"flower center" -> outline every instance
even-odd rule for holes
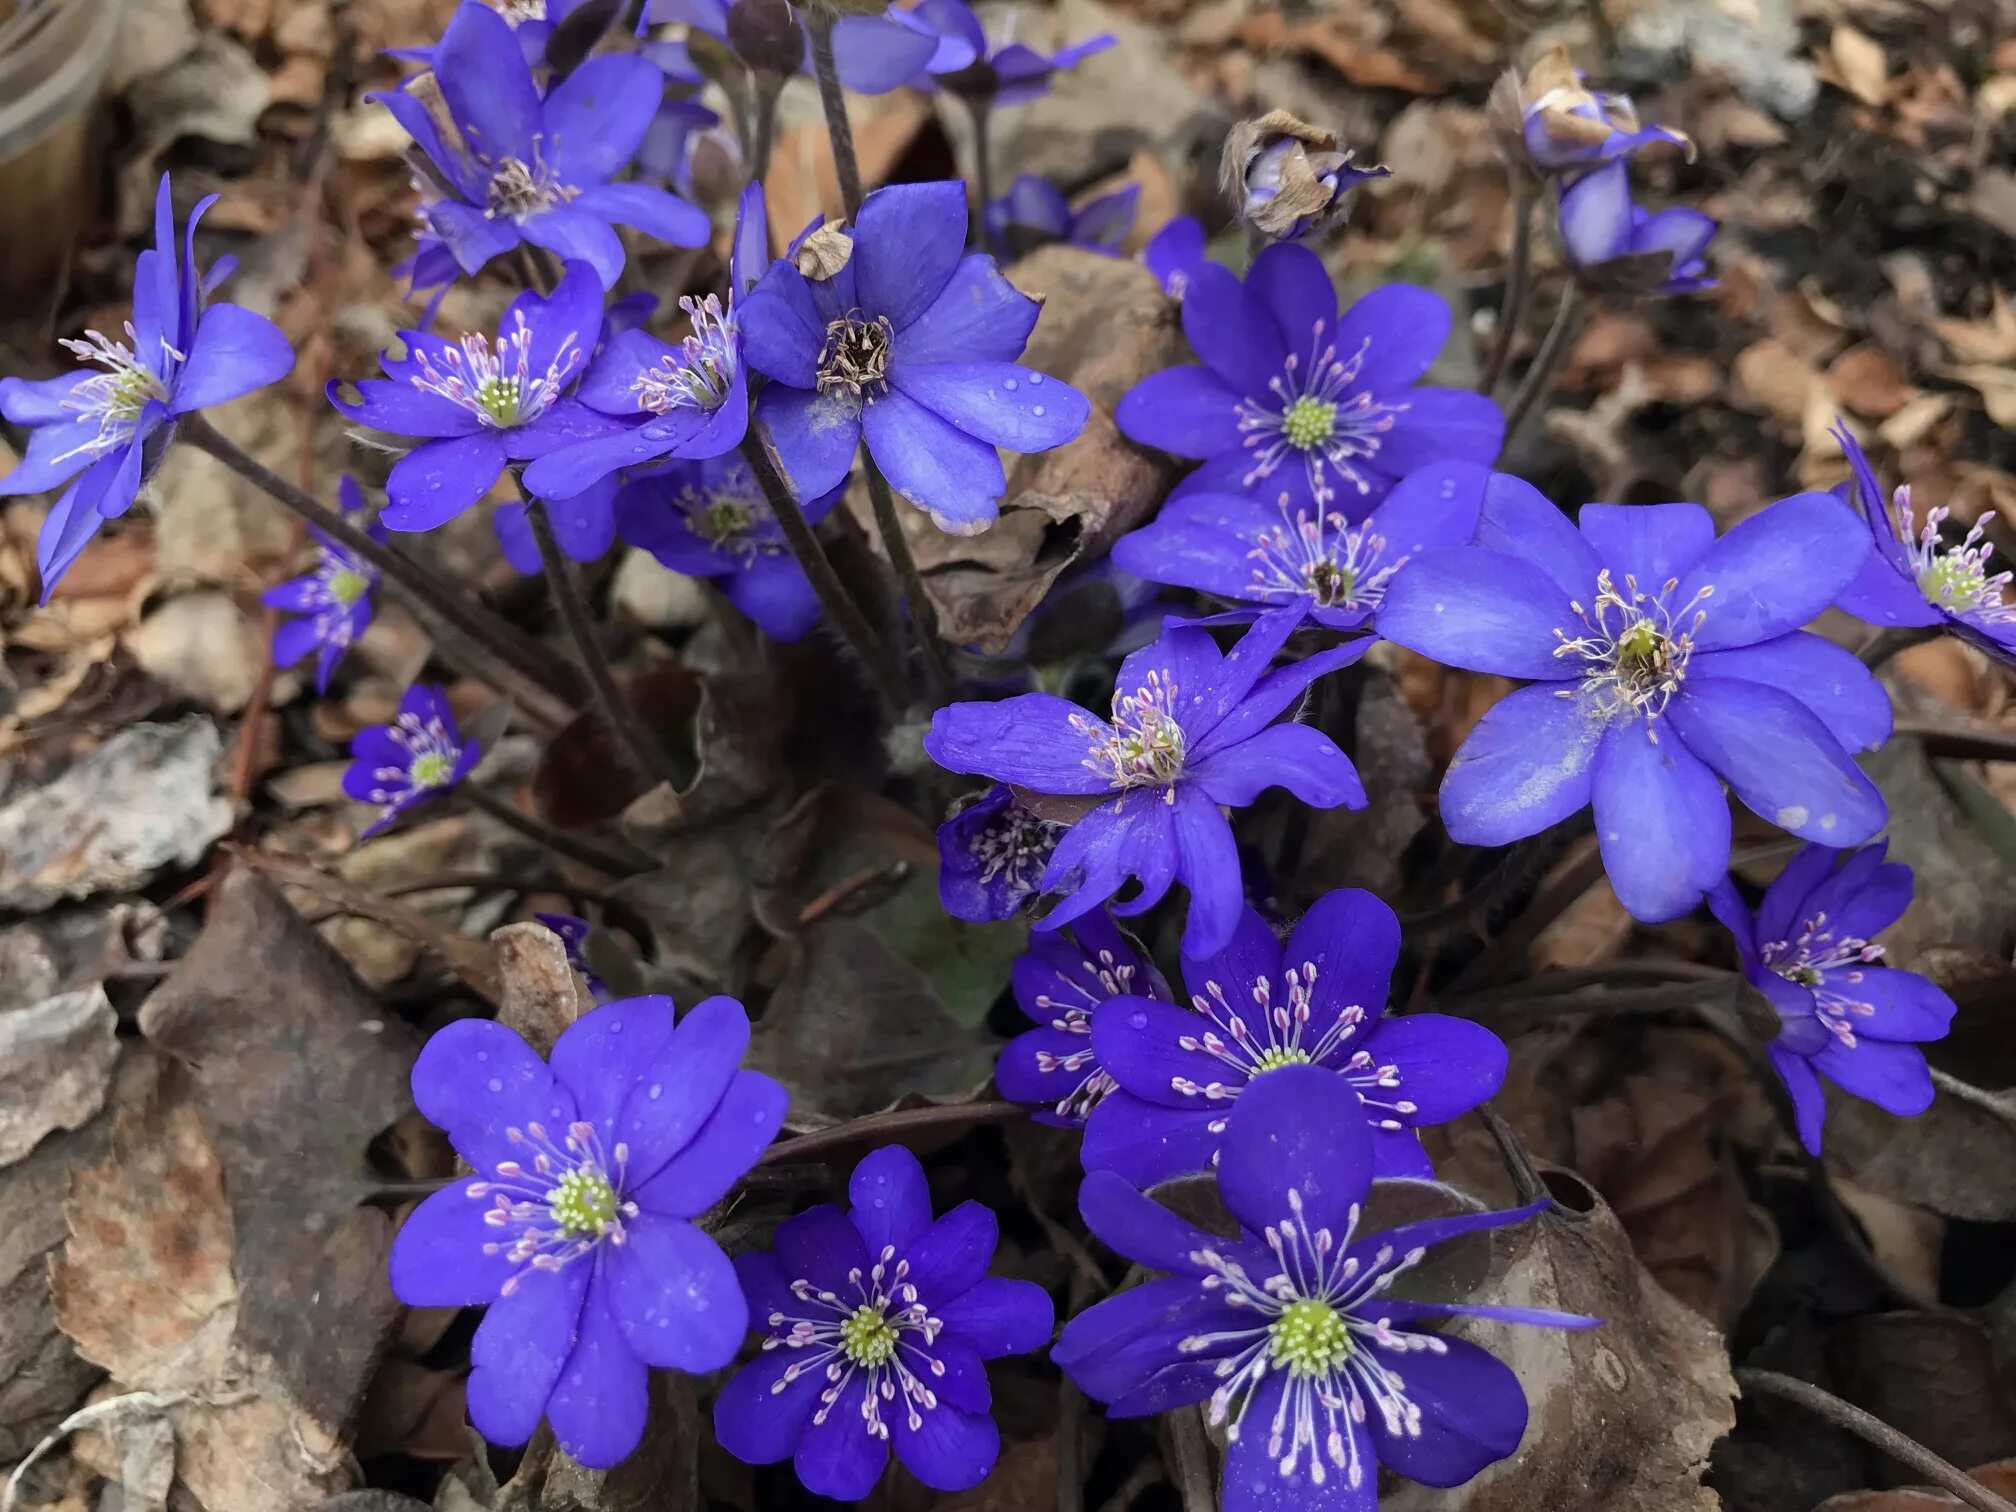
[[[862,1303],[839,1325],[841,1351],[857,1365],[871,1368],[885,1364],[895,1354],[898,1342],[898,1331],[891,1323],[882,1309],[870,1303]]]
[[[532,424],[547,411],[583,358],[572,332],[560,341],[544,374],[533,372],[531,354],[533,335],[523,311],[516,312],[512,330],[500,334],[494,347],[487,335],[471,334],[441,351],[439,358],[425,347],[413,348],[414,373],[408,378],[414,388],[443,397],[473,414],[484,425],[497,430]]]
[[[1344,1366],[1354,1352],[1349,1328],[1334,1307],[1322,1300],[1306,1297],[1287,1306],[1269,1327],[1270,1345],[1275,1360],[1292,1376],[1304,1379],[1327,1376]]]
[[[679,302],[693,323],[693,331],[682,340],[679,353],[666,355],[657,366],[640,372],[631,385],[640,410],[662,415],[678,407],[713,411],[726,401],[740,367],[736,325],[713,294],[698,301],[687,295]]]
[[[1023,891],[1033,891],[1065,826],[1036,818],[1012,804],[996,820],[979,830],[968,844],[969,853],[981,866],[981,883],[990,883],[1006,875],[1011,886]]]
[[[718,492],[708,496],[705,506],[689,517],[689,528],[714,548],[723,548],[747,532],[754,522],[754,514],[744,501],[727,492]]]
[[[619,1199],[609,1178],[596,1165],[584,1164],[564,1173],[549,1194],[548,1203],[554,1224],[561,1234],[570,1238],[599,1237],[617,1220]]]
[[[1338,406],[1306,395],[1288,405],[1283,416],[1283,432],[1291,445],[1306,452],[1331,438]]]
[[[56,461],[83,453],[95,456],[124,443],[149,402],[166,403],[171,396],[168,384],[125,343],[115,341],[92,329],[84,339],[64,339],[60,344],[83,361],[103,366],[108,371],[85,378],[77,384],[62,404],[98,421],[98,434]],[[129,340],[138,342],[131,322],[124,329]]]
[[[1598,591],[1590,608],[1571,600],[1584,632],[1573,637],[1556,627],[1556,657],[1578,657],[1583,663],[1582,690],[1594,695],[1599,713],[1606,717],[1619,713],[1656,719],[1684,680],[1693,648],[1693,634],[1708,618],[1701,606],[1713,593],[1712,587],[1703,587],[1688,603],[1673,609],[1667,601],[1678,585],[1678,579],[1668,579],[1656,595],[1640,591],[1635,577],[1627,574],[1620,592],[1607,568],[1598,573]]]
[[[886,315],[870,320],[854,313],[829,323],[820,355],[817,386],[821,395],[843,390],[856,397],[876,397],[886,389],[893,329]]]
[[[1094,738],[1084,766],[1107,776],[1112,787],[1119,790],[1148,786],[1167,787],[1182,773],[1185,754],[1185,735],[1173,712],[1177,688],[1158,671],[1151,671],[1144,685],[1136,692],[1115,695],[1110,728],[1103,729],[1083,715],[1072,715],[1071,726],[1080,733]]]
[[[1762,964],[1783,978],[1811,990],[1819,1021],[1848,1049],[1859,1043],[1854,1019],[1872,1017],[1874,1008],[1855,994],[1857,985],[1865,979],[1864,967],[1882,960],[1886,947],[1859,937],[1834,935],[1828,917],[1823,911],[1802,922],[1793,938],[1762,943],[1759,953]]]
[[[578,191],[558,183],[551,171],[535,160],[532,164],[513,157],[500,160],[494,165],[486,193],[485,217],[492,219],[504,218],[517,223],[576,197]]]
[[[439,751],[425,751],[415,756],[410,769],[410,780],[415,787],[432,789],[446,785],[453,776],[456,762],[454,757],[447,753]]]
[[[326,581],[327,591],[336,604],[344,608],[353,607],[370,589],[370,580],[362,573],[350,568],[340,568],[328,575]]]
[[[1293,1065],[1310,1064],[1314,1058],[1306,1051],[1296,1046],[1269,1046],[1258,1055],[1254,1064],[1254,1075]]]
[[[1986,570],[1993,548],[1984,538],[1995,513],[1983,512],[1960,545],[1948,548],[1941,538],[1940,528],[1951,512],[1943,506],[1932,510],[1914,542],[1909,489],[1899,488],[1893,502],[1900,537],[1916,570],[1916,585],[1933,607],[1996,625],[2016,623],[2016,604],[2004,603],[2003,592],[2013,579],[2010,571],[1991,574]]]
[[[1408,558],[1385,559],[1387,541],[1366,522],[1351,527],[1340,512],[1319,509],[1312,511],[1294,509],[1284,494],[1279,506],[1281,522],[1263,527],[1249,556],[1254,562],[1251,596],[1277,601],[1305,596],[1323,608],[1373,609],[1382,601],[1385,587]]]

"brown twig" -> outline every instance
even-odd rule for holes
[[[2016,734],[1983,728],[1972,728],[1943,723],[1915,721],[1901,721],[1894,727],[1893,738],[1917,741],[1928,757],[1989,761],[2016,761]]]
[[[860,453],[878,530],[907,602],[934,703],[942,702],[954,683],[943,648],[935,605],[925,586],[896,511],[892,490],[864,441]]]
[[[518,808],[499,794],[474,782],[464,782],[455,791],[462,799],[509,828],[555,854],[580,863],[619,879],[659,868],[658,859],[627,845],[613,845],[564,831]]]
[[[1477,386],[1477,392],[1487,397],[1493,394],[1507,367],[1530,290],[1532,232],[1538,195],[1521,188],[1514,192],[1514,236],[1507,271],[1506,285],[1494,332],[1495,338],[1491,355]]]
[[[1020,1122],[1029,1117],[1029,1110],[1018,1104],[996,1101],[983,1101],[876,1114],[772,1144],[757,1161],[759,1165],[790,1163],[826,1158],[830,1154],[866,1143],[898,1142],[913,1134],[957,1132],[986,1125]]]
[[[1922,1474],[1978,1512],[2016,1512],[2016,1506],[1922,1444],[1865,1411],[1823,1389],[1779,1372],[1741,1367],[1733,1373],[1740,1386],[1796,1403],[1836,1426],[1846,1430]]]

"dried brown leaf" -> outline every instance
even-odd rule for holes
[[[1829,39],[1827,59],[1832,65],[1830,81],[1836,83],[1867,105],[1880,108],[1889,96],[1888,65],[1882,46],[1851,26],[1843,22],[1835,26]]]

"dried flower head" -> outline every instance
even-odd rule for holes
[[[1281,110],[1274,110],[1260,118],[1240,123],[1228,134],[1221,162],[1221,184],[1248,228],[1267,240],[1296,240],[1321,229],[1341,215],[1349,190],[1367,180],[1390,175],[1383,165],[1357,166],[1351,149],[1338,147],[1336,137]]]

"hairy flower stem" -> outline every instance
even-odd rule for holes
[[[1793,1402],[1831,1423],[1850,1432],[1923,1475],[1978,1512],[2016,1512],[2016,1506],[1906,1434],[1827,1391],[1796,1378],[1767,1370],[1739,1367],[1734,1376],[1746,1392],[1759,1392]]]
[[[1514,232],[1503,297],[1494,331],[1493,349],[1476,391],[1488,397],[1493,393],[1505,371],[1530,292],[1531,250],[1537,195],[1521,189],[1514,194]]]
[[[993,245],[987,226],[986,213],[994,198],[992,175],[990,133],[990,111],[988,102],[984,98],[968,97],[966,101],[973,129],[973,154],[976,186],[978,195],[978,242],[983,250],[999,256],[1004,250]]]
[[[522,480],[519,485],[552,597],[577,652],[601,720],[620,747],[626,749],[639,774],[649,781],[667,781],[676,784],[677,774],[661,744],[655,740],[619,686],[597,640],[573,566],[559,546],[543,501],[523,488]]]
[[[803,21],[809,37],[814,72],[828,131],[838,181],[849,223],[857,217],[863,198],[862,181],[842,87],[839,80],[833,45],[834,14],[822,6],[812,5],[803,12]]]
[[[855,602],[846,591],[793,494],[753,424],[740,447],[794,557],[811,584],[828,622],[838,631],[863,668],[887,718],[893,723],[910,703],[909,690],[901,672]]]
[[[943,649],[935,606],[927,592],[896,511],[892,491],[865,443],[860,452],[878,529],[898,577],[911,614],[934,706],[942,702],[953,686],[953,677]]]
[[[1525,422],[1546,392],[1570,348],[1570,337],[1578,325],[1582,304],[1580,287],[1571,281],[1565,286],[1553,321],[1538,352],[1521,381],[1506,409],[1506,425],[1501,455],[1508,454]]]
[[[446,627],[481,654],[472,659],[475,673],[492,682],[542,724],[558,725],[567,721],[577,684],[566,665],[469,598],[457,585],[365,533],[336,510],[330,509],[247,454],[199,413],[181,418],[178,435],[269,495],[277,502],[381,571],[385,579],[426,620]]]
[[[771,1144],[758,1159],[757,1165],[786,1164],[825,1159],[836,1152],[854,1152],[862,1147],[897,1142],[908,1134],[957,1132],[987,1124],[1019,1123],[1027,1120],[1031,1111],[1023,1105],[999,1101],[980,1101],[874,1114]]]
[[[618,878],[656,869],[659,863],[648,854],[627,846],[608,846],[588,838],[567,833],[522,810],[498,794],[473,782],[465,782],[455,791],[469,803],[530,840],[553,853]]]
[[[766,176],[773,148],[778,106],[783,81],[771,75],[752,73],[748,107],[749,135],[744,144],[747,183],[760,184]]]

